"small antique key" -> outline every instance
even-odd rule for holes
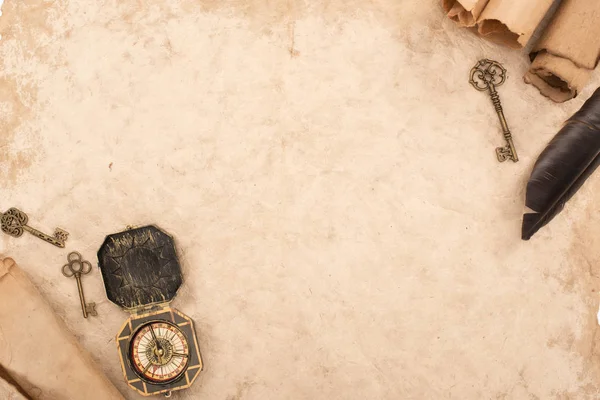
[[[504,83],[506,79],[506,69],[502,65],[495,61],[487,59],[482,59],[471,69],[470,76],[470,83],[479,91],[488,91],[490,95],[496,111],[498,115],[502,129],[504,137],[507,143],[504,147],[500,147],[496,148],[496,152],[498,161],[503,162],[510,158],[514,162],[518,162],[518,157],[513,143],[512,136],[507,124],[496,88]]]
[[[71,252],[67,258],[69,262],[62,267],[62,272],[64,276],[69,277],[75,276],[77,283],[82,310],[84,319],[88,317],[88,315],[97,316],[97,313],[95,309],[96,304],[92,302],[90,303],[86,303],[81,282],[81,276],[89,273],[92,268],[90,262],[83,260],[81,254],[77,252]]]
[[[64,248],[65,244],[69,233],[59,228],[55,229],[54,236],[47,235],[27,225],[28,217],[25,213],[15,208],[10,208],[6,213],[0,213],[0,227],[2,231],[14,237],[21,237],[25,231],[47,242],[59,247]]]

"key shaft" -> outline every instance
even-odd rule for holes
[[[75,252],[71,252],[68,257],[69,262],[62,267],[62,272],[65,277],[75,277],[77,284],[80,301],[83,317],[88,319],[88,315],[96,316],[97,314],[95,308],[96,304],[92,302],[90,303],[86,303],[85,297],[81,280],[82,276],[91,272],[91,265],[88,261],[84,261],[79,253]]]
[[[40,231],[34,228],[24,225],[23,229],[34,236],[56,246],[61,248],[65,248],[65,241],[60,238],[60,230],[55,231],[54,236],[47,235]]]
[[[86,303],[82,285],[81,280],[81,274],[75,275],[78,287],[78,289],[83,316],[84,318],[88,318],[88,315],[97,316],[97,313],[95,309],[95,302]]]
[[[518,156],[512,139],[512,135],[509,128],[504,114],[499,95],[495,88],[494,84],[490,82],[488,88],[495,110],[496,110],[507,145],[503,147],[498,147],[496,150],[497,156],[499,161],[502,162],[510,158],[516,163],[518,160]]]
[[[85,301],[85,297],[81,281],[81,276],[78,272],[75,276],[77,283],[80,300],[82,309],[83,317],[86,318],[88,317],[87,306],[86,302]]]

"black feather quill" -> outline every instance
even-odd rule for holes
[[[523,215],[522,234],[522,239],[527,240],[541,228],[553,219],[563,208],[565,204],[583,184],[600,163],[600,87],[565,124],[540,155],[534,166],[526,191],[526,207],[530,209]]]

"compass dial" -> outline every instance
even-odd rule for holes
[[[189,345],[186,337],[177,326],[169,322],[160,320],[148,322],[138,328],[130,340],[129,353],[131,364],[135,373],[144,381],[156,384],[167,384],[178,380],[186,370],[189,363]]]

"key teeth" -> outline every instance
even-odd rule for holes
[[[504,162],[510,159],[511,160],[515,163],[519,161],[518,157],[515,152],[513,152],[510,145],[507,145],[503,147],[497,147],[496,150],[497,157],[499,162]]]
[[[497,157],[499,162],[504,162],[508,160],[513,158],[512,153],[509,146],[506,146],[502,147],[497,147],[496,150]]]
[[[95,308],[97,304],[93,303],[87,303],[86,308],[86,310],[88,314],[93,316],[97,316],[98,314]]]
[[[56,228],[54,234],[54,238],[58,241],[62,243],[66,242],[67,238],[68,240],[69,233],[66,231],[62,229],[58,228]]]

